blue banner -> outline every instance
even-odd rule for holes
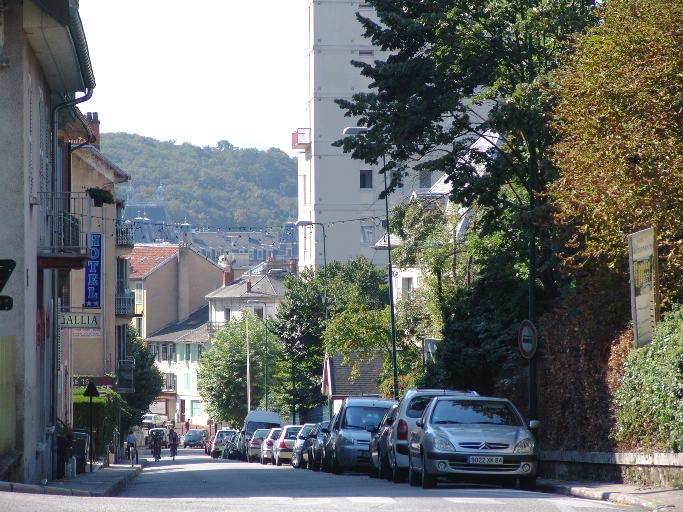
[[[87,262],[85,270],[85,308],[100,308],[100,294],[101,272],[101,249],[102,233],[91,233],[90,256]]]

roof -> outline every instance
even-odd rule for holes
[[[231,298],[248,299],[256,299],[281,298],[285,292],[284,281],[289,272],[280,272],[261,275],[246,275],[212,292],[205,296],[206,300]],[[251,279],[251,290],[247,292],[248,283]]]
[[[183,321],[170,324],[155,332],[146,338],[146,342],[176,342],[205,343],[209,338],[207,325],[209,318],[209,307],[207,303],[196,311]]]
[[[150,274],[173,259],[177,257],[179,249],[179,245],[136,245],[126,258],[130,260],[130,279],[144,279]]]
[[[343,365],[343,356],[338,354],[330,358],[326,359],[323,372],[323,386],[322,393],[328,396],[380,396],[380,391],[376,384],[381,375],[383,367],[383,361],[381,357],[376,357],[369,361],[364,362],[360,366],[360,375],[353,381],[350,380],[352,366],[357,360],[357,356],[353,353],[350,364]]]
[[[192,243],[208,247],[221,248],[228,251],[235,247],[246,248],[255,247],[277,248],[280,244],[281,232],[275,228],[271,231],[264,232],[226,231],[206,232],[196,231],[189,234],[189,238]]]
[[[126,201],[125,209],[121,220],[126,223],[133,223],[135,227],[135,243],[153,243],[159,237],[170,243],[177,243],[181,240],[177,230],[173,229],[169,230],[171,222],[165,203],[148,202],[130,201]],[[160,230],[160,226],[165,229]]]

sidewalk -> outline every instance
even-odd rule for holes
[[[131,480],[141,472],[146,460],[140,457],[141,464],[131,467],[130,463],[126,464],[114,464],[104,467],[98,463],[93,463],[93,473],[89,472],[90,466],[86,464],[86,472],[79,474],[75,477],[61,480],[51,481],[44,485],[33,485],[0,481],[0,491],[39,494],[92,497],[115,496]]]
[[[640,507],[647,510],[683,510],[683,488],[654,488],[634,485],[585,482],[573,482],[554,480],[538,479],[537,491],[555,494],[574,496],[592,500],[607,501]],[[131,480],[141,472],[146,462],[145,458],[140,458],[141,465],[132,467],[128,464],[114,464],[104,468],[99,464],[94,464],[92,473],[87,471],[73,478],[50,482],[45,485],[32,485],[0,481],[0,492],[14,492],[91,497],[114,496]]]

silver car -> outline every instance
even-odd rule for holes
[[[539,423],[533,420],[527,428],[518,410],[508,399],[475,396],[440,396],[432,399],[410,433],[409,448],[409,483],[427,488],[435,487],[439,476],[454,478],[464,475],[495,478],[507,485],[515,485],[518,477],[523,490],[535,488],[538,457],[538,449],[534,437],[529,429],[538,428]]]
[[[303,458],[302,449],[307,438],[311,431],[316,427],[316,423],[305,423],[297,434],[297,438],[296,438],[291,459],[292,466],[296,468],[306,468],[308,463],[306,458]]]
[[[283,461],[290,462],[292,457],[293,449],[298,433],[303,425],[287,425],[282,428],[280,435],[273,444],[273,458],[277,466],[281,466]]]
[[[260,460],[261,464],[268,464],[268,462],[276,463],[273,457],[273,446],[280,434],[282,429],[280,428],[272,428],[269,432],[265,438],[262,443],[261,452],[261,458]]]
[[[387,448],[386,452],[387,458],[381,462],[388,462],[388,468],[382,468],[386,477],[395,483],[404,482],[408,474],[408,441],[409,435],[416,422],[422,415],[427,405],[434,396],[448,396],[452,395],[463,396],[478,396],[477,392],[465,390],[431,389],[417,389],[413,388],[406,391],[398,406],[398,410],[387,437]]]
[[[268,429],[257,429],[252,435],[250,439],[247,444],[247,461],[250,463],[261,459],[261,447],[263,442],[265,438],[269,433],[271,429],[267,428]]]
[[[397,403],[396,400],[365,397],[346,397],[342,403],[339,413],[338,420],[330,434],[332,438],[332,451],[331,469],[334,474],[343,474],[345,468],[369,468],[370,462],[370,455],[369,446],[372,434],[377,429],[388,408]]]

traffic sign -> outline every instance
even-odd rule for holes
[[[523,357],[530,358],[535,354],[537,347],[537,333],[534,324],[528,320],[523,320],[518,333],[518,346]]]

